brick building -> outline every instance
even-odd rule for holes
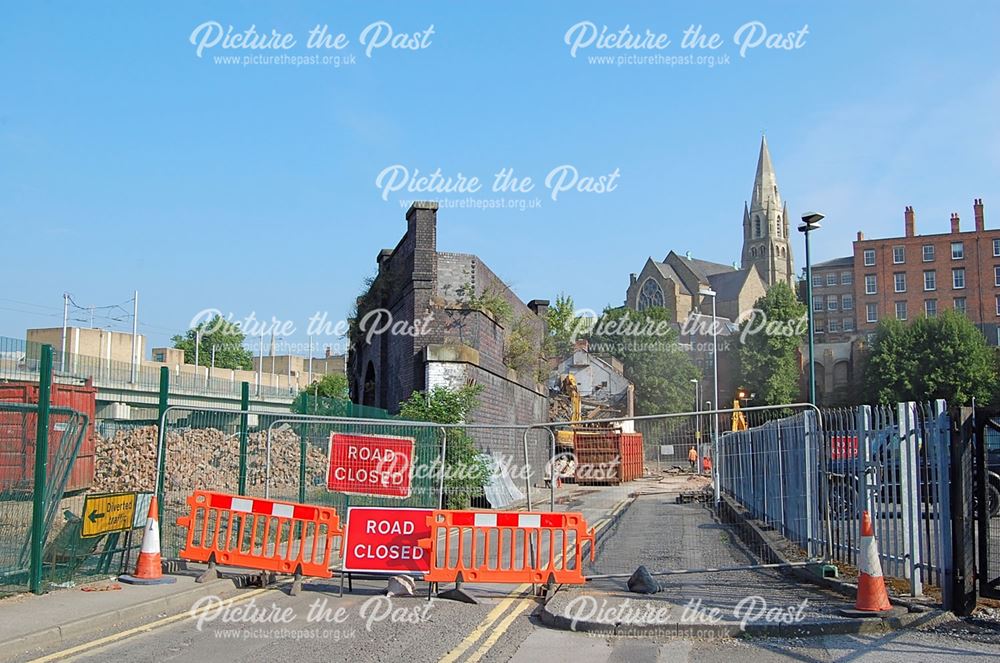
[[[406,214],[407,230],[394,249],[381,251],[377,256],[378,272],[367,294],[359,300],[359,315],[378,309],[390,312],[393,324],[407,327],[414,333],[394,333],[388,330],[352,339],[347,372],[353,401],[395,412],[414,391],[431,389],[438,386],[455,387],[474,382],[484,387],[479,407],[473,414],[471,422],[497,424],[528,424],[547,420],[548,405],[544,387],[537,382],[540,366],[538,349],[545,332],[544,317],[548,301],[536,300],[526,304],[475,255],[438,252],[436,245],[437,202],[415,202]],[[533,350],[531,356],[512,357],[508,339],[515,332],[529,339]],[[500,298],[510,309],[509,319],[502,319],[477,303],[485,297]],[[380,327],[373,317],[368,330]]]
[[[860,377],[860,360],[863,348],[881,319],[911,320],[921,316],[935,316],[942,310],[953,309],[962,312],[979,327],[990,344],[1000,345],[1000,229],[986,230],[982,199],[975,199],[973,206],[974,229],[963,231],[958,213],[951,214],[949,233],[917,234],[915,210],[909,206],[904,209],[903,236],[867,240],[860,231],[853,245],[853,255],[813,265],[813,308],[815,324],[817,393],[821,401],[831,403],[843,401]]]
[[[1000,229],[986,231],[983,202],[978,198],[973,204],[974,230],[961,231],[959,214],[952,213],[949,233],[917,235],[915,213],[911,206],[904,210],[904,236],[881,239],[865,239],[861,232],[854,244],[854,258],[858,307],[858,329],[862,332],[873,332],[879,320],[889,318],[908,320],[923,315],[934,316],[941,310],[954,309],[966,314],[984,333],[991,344],[997,345],[997,324],[1000,317]]]

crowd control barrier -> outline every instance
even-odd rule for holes
[[[434,510],[429,517],[431,528],[430,537],[419,541],[420,546],[429,551],[430,571],[423,578],[430,583],[455,582],[460,594],[462,582],[490,583],[585,584],[582,566],[584,544],[589,542],[591,561],[594,556],[594,531],[588,529],[582,513],[490,512]],[[470,600],[466,597],[451,596],[463,600]]]
[[[292,593],[298,593],[303,576],[326,578],[332,577],[334,539],[340,538],[338,549],[342,551],[344,532],[335,509],[197,490],[187,500],[191,514],[177,519],[177,525],[188,528],[184,546],[179,555],[183,559],[210,563],[209,569],[200,581],[217,574],[216,565],[248,568],[262,571],[262,584],[267,585],[268,572],[295,575]]]

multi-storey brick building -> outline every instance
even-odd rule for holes
[[[858,326],[860,332],[872,332],[880,319],[909,320],[923,315],[932,316],[945,309],[955,309],[965,314],[981,329],[992,344],[997,344],[997,324],[1000,319],[1000,229],[985,230],[983,202],[978,199],[974,203],[974,230],[961,231],[959,214],[952,213],[949,233],[917,235],[914,208],[907,207],[904,214],[904,236],[882,239],[866,239],[860,232],[854,244],[856,288],[859,307]]]
[[[920,316],[934,316],[947,309],[959,310],[977,325],[991,344],[1000,346],[1000,229],[986,230],[982,199],[975,199],[973,206],[974,229],[963,231],[958,213],[951,214],[949,233],[917,234],[914,208],[907,206],[904,211],[904,235],[895,237],[867,240],[860,231],[853,245],[853,255],[813,265],[813,307],[816,335],[816,364],[817,390],[821,400],[832,402],[839,399],[858,375],[860,352],[880,320],[886,319],[911,320]]]

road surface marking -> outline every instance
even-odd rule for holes
[[[450,651],[440,659],[439,663],[453,663],[482,637],[486,630],[504,614],[508,608],[518,600],[523,598],[530,588],[530,584],[524,583],[515,588],[506,599],[502,600],[483,620],[458,646]]]
[[[120,632],[94,640],[54,653],[33,660],[29,663],[46,663],[70,657],[104,645],[114,643],[134,635],[151,631],[181,620],[198,616],[210,610],[219,608],[220,604],[212,604],[193,614],[190,610]],[[254,597],[271,590],[278,585],[273,585],[268,588],[257,589],[223,601],[221,605],[226,607],[242,603]]]
[[[518,616],[532,605],[527,602],[521,602],[500,622],[486,641],[471,655],[466,659],[466,663],[477,663],[495,644],[499,639],[507,630]]]

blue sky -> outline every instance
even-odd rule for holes
[[[488,186],[501,167],[537,181],[530,195],[475,193],[476,198],[541,199],[541,208],[521,210],[443,209],[439,212],[438,249],[478,254],[526,300],[570,293],[581,308],[621,303],[630,273],[672,249],[723,263],[739,259],[742,206],[750,194],[760,134],[766,130],[783,196],[794,216],[820,209],[829,220],[814,243],[815,260],[847,255],[858,229],[873,237],[901,234],[903,207],[916,207],[918,232],[945,232],[952,210],[970,227],[972,198],[984,197],[988,228],[1000,198],[1000,130],[995,119],[1000,89],[994,34],[1000,7],[986,3],[623,3],[309,3],[99,3],[5,3],[0,95],[0,232],[3,241],[0,335],[22,337],[27,327],[60,325],[63,291],[83,305],[121,303],[140,290],[140,330],[159,346],[203,308],[294,321],[299,331],[287,340],[303,343],[308,317],[321,310],[342,319],[383,247],[394,247],[405,227],[401,198],[434,198],[431,194],[394,193],[385,201],[375,179],[388,166],[478,177]],[[580,22],[668,34],[672,44],[661,52],[585,48],[572,58],[564,34]],[[200,59],[189,40],[196,27],[211,20],[241,31],[294,33],[297,45],[285,51],[206,48]],[[357,58],[353,65],[222,64],[214,56],[319,54],[304,43],[316,24],[347,35],[348,46],[328,53]],[[565,192],[553,202],[543,184],[547,172],[568,163],[584,177],[621,173],[610,193]],[[738,27],[757,20],[772,34],[809,29],[798,50],[751,48],[742,59],[733,39]],[[367,58],[359,34],[377,20],[387,22],[395,34],[434,29],[423,50],[378,48]],[[587,56],[711,54],[731,60],[719,66],[590,64]],[[725,40],[717,51],[681,49],[681,33],[693,23]],[[801,240],[796,236],[796,263],[803,265]]]

